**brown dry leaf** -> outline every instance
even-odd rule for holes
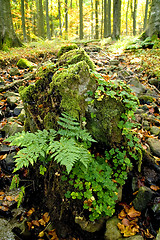
[[[143,233],[145,233],[145,237],[153,239],[151,238],[153,238],[155,237],[151,234],[150,233],[148,229]]]
[[[0,200],[3,200],[4,198],[4,196],[0,196]]]
[[[8,207],[4,206],[0,206],[0,209],[3,211],[8,211],[10,209]]]
[[[52,236],[51,239],[52,240],[59,240],[57,236],[56,231],[55,229],[54,229],[50,231],[49,230],[48,235]]]
[[[1,190],[0,195],[3,195],[6,194],[2,191]]]
[[[32,220],[32,225],[38,226],[39,228],[40,225],[38,220]]]
[[[2,160],[6,158],[7,156],[7,154],[2,155],[0,156],[0,160]]]
[[[125,227],[123,224],[119,223],[117,224],[119,225],[117,225],[119,229],[123,235],[124,237],[128,237],[133,236],[138,232],[139,232],[139,227],[137,224],[136,226],[130,225]]]
[[[129,226],[130,225],[130,221],[126,218],[125,217],[122,221],[122,224],[125,226]]]
[[[35,209],[33,208],[31,208],[27,213],[28,218],[31,214],[32,215],[33,212],[35,212]]]
[[[6,200],[12,202],[14,199],[12,196],[6,196]]]
[[[17,202],[19,197],[19,195],[15,196],[14,200]]]
[[[38,236],[41,237],[45,236],[44,235],[44,231],[41,231]]]
[[[32,227],[32,223],[31,222],[27,222],[29,232],[31,228]]]
[[[45,213],[44,214],[42,217],[45,222],[48,223],[50,219],[49,213],[47,212]]]
[[[130,218],[135,218],[141,215],[141,212],[135,210],[133,206],[129,209],[129,210],[127,214]]]
[[[126,213],[124,209],[118,214],[118,218],[121,219],[125,218],[127,214]]]
[[[46,222],[42,219],[40,219],[39,222],[42,226],[45,226],[46,224]]]
[[[155,185],[151,185],[150,188],[155,191],[156,191],[160,190],[160,187]]]

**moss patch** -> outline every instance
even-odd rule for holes
[[[71,44],[73,45],[68,45],[62,46],[57,55],[59,57],[63,55],[65,53],[69,51],[74,49],[78,49],[78,46],[75,44]]]
[[[17,61],[17,66],[22,69],[29,68],[31,71],[33,69],[35,65],[33,65],[35,64],[31,62],[26,59],[20,58],[22,59],[19,59],[18,63]]]
[[[62,66],[67,66],[78,63],[79,62],[84,60],[88,65],[90,69],[95,70],[95,66],[91,59],[90,58],[86,53],[84,50],[85,49],[80,48],[82,49],[75,49],[65,53],[59,58],[59,62],[58,60],[57,66],[61,67]]]

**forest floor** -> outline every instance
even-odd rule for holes
[[[141,126],[137,131],[137,133],[144,149],[148,149],[148,139],[160,139],[160,59],[160,48],[150,49],[149,48],[143,49],[125,50],[126,46],[131,39],[124,39],[123,41],[113,42],[111,40],[95,42],[79,42],[78,45],[84,48],[96,65],[96,71],[102,74],[102,76],[111,79],[111,80],[120,79],[130,84],[134,91],[141,91],[140,89],[144,87],[146,91],[151,92],[150,98],[141,98],[139,108],[142,109],[148,118],[144,119],[141,118],[139,113],[136,115]],[[9,123],[9,117],[14,117],[14,121],[21,125],[23,125],[17,118],[14,112],[15,106],[22,102],[18,99],[19,102],[15,102],[13,106],[6,96],[6,92],[18,92],[19,83],[26,85],[31,84],[36,81],[35,74],[37,67],[42,66],[44,62],[51,61],[56,61],[58,51],[61,46],[69,43],[62,41],[57,40],[50,42],[31,43],[27,47],[21,48],[11,49],[7,52],[0,51],[0,125],[1,129],[0,138],[1,145],[0,146],[0,181],[1,185],[0,190],[0,216],[6,217],[11,217],[11,213],[17,200],[18,193],[9,192],[8,187],[11,181],[12,173],[9,169],[5,170],[4,162],[11,150],[4,150],[2,146],[5,137],[3,128]],[[27,220],[28,229],[38,236],[36,239],[59,239],[56,234],[56,230],[50,228],[47,234],[45,236],[43,231],[47,228],[49,221],[49,216],[47,212],[39,210],[35,210],[33,206],[30,206],[30,209],[26,210],[22,209],[16,215],[19,221]],[[146,186],[156,193],[156,203],[160,204],[160,178],[149,170],[149,166],[145,166],[142,170],[138,177],[138,186]],[[141,235],[146,239],[155,239],[157,228],[154,228],[150,213],[146,212],[144,214],[147,220],[141,219],[139,227]],[[35,64],[35,68],[33,70],[25,69],[19,69],[17,74],[12,74],[12,70],[17,68],[17,63],[20,58],[25,58],[31,61]],[[122,200],[127,205],[132,201],[136,192],[126,192]],[[159,169],[160,161],[159,152],[155,156],[155,163]],[[70,236],[68,239],[76,240],[84,238],[79,237],[75,238]],[[153,128],[156,126],[158,134],[153,132]],[[138,85],[135,86],[135,79],[138,79]],[[127,187],[131,183],[127,182]],[[157,177],[157,181],[155,181],[155,177]],[[117,211],[117,217],[119,212]]]

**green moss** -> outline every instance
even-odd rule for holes
[[[61,71],[56,72],[50,85],[50,94],[52,94],[52,91],[56,88],[61,96],[62,97],[61,104],[61,108],[68,112],[74,117],[79,118],[80,115],[83,115],[87,106],[87,103],[85,99],[87,98],[87,91],[89,91],[91,86],[91,90],[96,89],[96,83],[95,79],[91,79],[88,64],[84,61],[82,61],[68,67],[68,69],[65,69]]]
[[[59,57],[63,55],[65,53],[69,51],[74,49],[78,49],[78,46],[75,44],[71,44],[73,45],[68,45],[62,46],[57,55]]]
[[[150,96],[146,95],[143,95],[139,97],[139,100],[141,104],[150,103],[154,102],[154,98]]]
[[[53,63],[47,63],[45,64],[41,67],[39,68],[36,74],[36,77],[43,79],[44,78],[49,76],[47,75],[51,72],[52,73],[53,71],[53,74],[56,70],[55,64]]]
[[[95,66],[93,62],[83,49],[75,49],[73,50],[72,50],[63,54],[59,59],[59,61],[57,65],[60,67],[61,66],[68,66],[74,64],[75,64],[81,61],[85,61],[88,65],[90,69],[95,70]]]
[[[55,113],[51,112],[48,112],[46,116],[45,116],[43,121],[44,123],[44,128],[48,130],[51,129],[56,129],[57,122],[55,121],[57,117],[56,117]]]
[[[29,68],[30,70],[34,68],[34,64],[26,59],[20,58],[22,59],[19,59],[18,63],[17,61],[17,66],[22,69]]]
[[[19,93],[21,98],[23,101],[24,102],[33,102],[34,101],[33,96],[34,98],[34,89],[35,89],[34,85],[29,85],[29,86],[25,88],[26,87],[21,86],[19,89]]]

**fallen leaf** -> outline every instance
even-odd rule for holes
[[[42,217],[45,222],[48,223],[50,219],[49,213],[47,212],[42,216],[44,217]]]
[[[126,213],[124,209],[118,214],[118,218],[121,219],[125,218],[127,214]]]
[[[129,226],[130,225],[130,221],[126,218],[125,217],[122,221],[122,224],[125,226]]]
[[[41,237],[45,236],[44,235],[44,231],[41,231],[38,236]]]
[[[160,190],[160,187],[155,185],[151,185],[150,188],[155,191],[156,191]]]
[[[42,226],[45,226],[46,224],[46,222],[42,219],[40,219],[39,222]]]
[[[129,209],[129,210],[127,214],[130,218],[134,218],[140,216],[141,214],[141,212],[135,210],[133,206]]]
[[[32,220],[32,225],[38,226],[39,228],[40,225],[38,220]]]
[[[6,196],[6,200],[11,202],[12,201],[15,199],[11,196]]]
[[[31,214],[32,215],[33,212],[35,212],[35,209],[33,208],[31,208],[27,213],[28,218]]]

